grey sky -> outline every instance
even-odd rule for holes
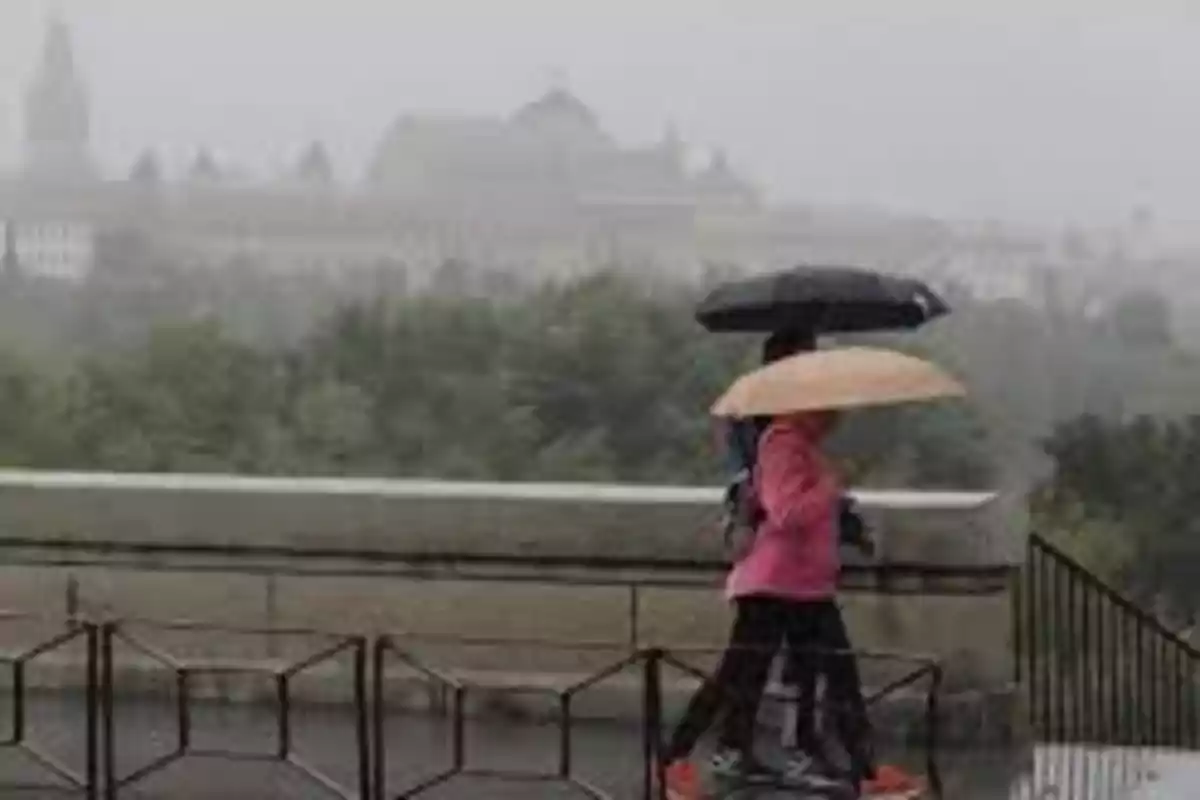
[[[821,202],[869,202],[957,216],[992,216],[1052,222],[1120,217],[1139,202],[1151,205],[1164,217],[1200,220],[1200,168],[1194,154],[1200,129],[1200,13],[1166,0],[1112,3],[1017,0],[826,0],[501,0],[57,0],[4,0],[0,5],[0,153],[6,162],[16,156],[21,88],[35,57],[46,11],[57,6],[71,22],[93,95],[95,139],[109,170],[122,169],[143,144],[153,144],[179,159],[201,142],[259,172],[315,136],[328,141],[344,171],[357,168],[387,122],[403,110],[501,114],[546,88],[552,69],[564,69],[572,89],[593,106],[616,135],[634,141],[656,138],[670,119],[696,144],[724,144],[732,159],[778,196]]]

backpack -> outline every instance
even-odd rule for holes
[[[725,444],[732,474],[724,495],[721,527],[725,553],[733,562],[739,561],[749,553],[765,513],[759,500],[754,480],[758,443],[763,428],[756,419],[739,419],[728,422],[725,432]],[[855,502],[848,496],[843,496],[839,502],[838,517],[839,545],[853,547],[870,558],[875,552],[874,542],[857,510]]]
[[[764,513],[759,501],[754,481],[754,471],[760,429],[754,420],[735,420],[728,423],[725,433],[725,443],[732,475],[726,489],[723,502],[722,532],[725,554],[734,562],[739,561],[749,553]]]

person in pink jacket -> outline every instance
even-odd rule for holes
[[[829,696],[838,710],[844,740],[850,741],[854,785],[872,776],[874,768],[867,740],[867,721],[857,666],[836,601],[839,572],[839,523],[843,486],[820,446],[837,420],[832,411],[790,415],[772,420],[759,441],[754,482],[764,516],[748,553],[731,569],[725,590],[736,611],[729,642],[715,675],[696,693],[663,754],[669,782],[673,771],[686,762],[698,741],[724,709],[717,750],[710,764],[715,776],[747,783],[798,783],[815,789],[832,787],[835,781],[819,772],[811,759],[801,756],[781,773],[762,764],[753,754],[755,720],[773,660],[786,640],[793,647],[819,648]]]

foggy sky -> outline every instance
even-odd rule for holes
[[[0,161],[11,163],[18,153],[21,91],[38,53],[46,13],[56,7],[71,24],[92,94],[94,141],[108,171],[119,172],[148,143],[180,161],[202,143],[256,172],[267,172],[307,141],[319,137],[333,149],[341,174],[358,168],[390,119],[403,112],[501,114],[546,90],[556,69],[619,138],[635,142],[655,140],[672,120],[690,142],[725,145],[732,160],[777,197],[827,203],[870,203],[957,217],[991,216],[1022,221],[1090,223],[1122,218],[1137,204],[1151,205],[1162,219],[1200,220],[1200,13],[1166,0],[1099,3],[1023,0],[857,0],[502,0],[58,0],[0,1]]]

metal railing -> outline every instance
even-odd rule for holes
[[[277,636],[284,635],[318,636],[333,640],[310,656],[279,665],[246,660],[217,660],[210,658],[178,658],[130,631],[128,621],[110,621],[100,625],[101,718],[103,730],[104,798],[115,800],[122,789],[131,787],[189,757],[285,765],[332,796],[346,799],[370,797],[367,699],[367,637],[323,634],[307,630],[268,630],[224,628],[207,624],[140,622],[136,623],[163,631],[192,633]],[[346,788],[298,756],[293,747],[291,718],[293,681],[298,675],[349,651],[353,656],[351,675],[356,737],[357,789]],[[120,738],[116,733],[116,689],[114,643],[124,644],[172,673],[176,700],[175,748],[124,774],[116,767]],[[266,676],[274,684],[276,741],[273,752],[264,753],[222,748],[198,748],[192,742],[192,687],[197,678],[207,675]]]
[[[1051,743],[1102,745],[1118,747],[1200,749],[1200,705],[1196,682],[1200,677],[1200,652],[1048,540],[1034,534],[1029,540],[1026,564],[1015,592],[1015,671],[1025,690],[1032,728],[1038,740]]]
[[[595,800],[623,797],[664,800],[665,788],[659,766],[664,725],[664,669],[675,669],[690,678],[707,679],[706,673],[686,660],[712,651],[700,648],[675,651],[653,647],[628,650],[586,675],[557,675],[561,685],[507,683],[506,690],[548,693],[557,708],[557,763],[553,770],[483,768],[471,763],[466,733],[470,718],[468,699],[473,691],[486,688],[458,670],[430,666],[416,653],[430,643],[566,649],[619,650],[623,643],[522,642],[510,639],[481,640],[449,637],[433,642],[412,637],[333,634],[304,629],[268,631],[183,622],[63,620],[64,631],[13,656],[13,732],[0,746],[19,747],[58,782],[35,785],[0,782],[2,789],[41,789],[97,800],[115,800],[136,792],[146,780],[189,758],[245,763],[283,765],[329,797],[380,800],[419,797],[455,779],[469,778],[538,783],[562,783]],[[82,700],[85,769],[77,773],[34,744],[27,735],[24,670],[30,661],[76,640],[84,642],[86,652],[69,666],[82,672]],[[580,723],[575,701],[584,692],[630,671],[637,677],[629,688],[638,707],[631,720],[639,729],[640,753],[635,775],[627,775],[631,792],[612,793],[579,775],[577,733]],[[390,786],[389,759],[406,748],[403,740],[388,733],[387,719],[399,709],[390,708],[387,687],[391,665],[398,663],[450,698],[440,711],[451,729],[448,766],[405,787]],[[206,676],[263,677],[273,685],[274,745],[268,751],[248,751],[230,747],[199,747],[194,740],[192,715],[198,682]],[[349,695],[354,735],[340,750],[340,773],[355,777],[345,785],[298,756],[293,743],[294,681],[302,674],[343,655],[350,655],[350,667],[325,673]],[[123,673],[134,662],[114,654],[119,646],[139,658],[138,667],[164,672],[174,693],[171,730],[174,744],[167,752],[131,767],[118,764],[123,745],[152,733],[119,725]],[[329,640],[312,653],[294,660],[236,660],[174,655],[147,638],[140,627],[162,634],[214,637],[273,635],[319,637]],[[937,694],[942,672],[936,661],[881,653],[860,653],[862,658],[887,658],[907,663],[907,674],[872,693],[867,702],[872,704],[925,678],[929,680],[925,722],[927,755],[931,778],[937,787],[936,740]],[[399,717],[406,721],[419,719],[421,713],[407,708]],[[0,614],[0,621],[29,618]]]
[[[0,749],[19,751],[37,766],[42,774],[55,780],[51,783],[14,783],[6,787],[15,790],[76,793],[91,799],[96,797],[100,771],[98,726],[99,698],[101,686],[99,671],[99,627],[91,622],[73,619],[56,619],[20,613],[0,612],[0,625],[22,623],[61,629],[32,644],[0,657],[0,661],[8,667],[11,684],[10,728],[8,734],[0,743]],[[29,668],[36,659],[60,652],[73,643],[82,641],[86,649],[84,658],[76,664],[84,676],[80,682],[84,692],[86,718],[83,725],[83,765],[81,770],[74,769],[52,754],[32,735],[28,710],[29,689],[27,679]]]
[[[641,751],[637,797],[646,800],[667,800],[661,760],[664,728],[664,672],[671,668],[689,679],[707,681],[709,673],[688,662],[689,657],[713,655],[713,648],[640,648],[624,654],[588,674],[565,679],[560,685],[506,683],[507,691],[543,693],[554,698],[558,749],[555,769],[546,771],[484,768],[471,764],[465,734],[469,693],[487,687],[428,664],[416,654],[413,645],[452,642],[469,645],[499,645],[559,649],[565,648],[610,651],[621,647],[615,643],[572,643],[543,640],[482,639],[380,636],[374,643],[372,663],[372,739],[374,800],[407,800],[420,797],[454,780],[471,778],[528,783],[558,783],[571,787],[580,797],[608,800],[615,796],[578,775],[574,735],[576,726],[575,701],[582,693],[631,670],[636,671]],[[388,782],[388,758],[395,746],[386,733],[385,721],[388,711],[385,686],[390,656],[448,696],[441,709],[449,716],[451,729],[449,766],[400,789]],[[887,660],[907,665],[904,674],[863,697],[869,707],[924,680],[928,681],[923,725],[926,769],[934,796],[940,796],[940,780],[937,761],[938,698],[942,677],[941,665],[933,659],[879,651],[855,651],[852,655],[864,659]],[[795,702],[794,697],[770,691],[763,700]],[[719,687],[726,696],[737,693],[735,687]]]

